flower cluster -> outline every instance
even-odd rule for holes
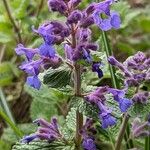
[[[125,97],[125,92],[124,90],[120,90],[106,87],[100,87],[95,90],[95,91],[90,93],[90,94],[85,97],[86,101],[87,101],[92,104],[97,106],[99,110],[99,119],[101,120],[102,126],[103,128],[107,128],[116,124],[116,119],[112,116],[111,112],[113,111],[111,109],[107,107],[106,103],[107,103],[105,94],[112,94],[114,99],[118,104],[121,111],[121,112],[125,112],[131,107],[132,103],[132,101],[126,98]]]
[[[54,45],[64,44],[65,59],[72,64],[76,61],[83,59],[92,66],[92,71],[97,73],[100,79],[103,75],[103,74],[100,68],[101,62],[93,62],[91,55],[91,51],[95,51],[98,49],[98,45],[91,40],[91,31],[90,26],[95,24],[102,30],[106,31],[112,29],[112,28],[117,29],[120,27],[120,18],[118,13],[114,11],[110,11],[110,7],[116,0],[107,0],[97,3],[91,3],[86,9],[82,10],[76,10],[77,6],[80,4],[81,0],[48,0],[48,6],[50,11],[58,12],[66,18],[66,22],[53,21],[47,22],[43,24],[37,29],[32,30],[43,38],[43,43],[39,47],[34,49],[32,48],[26,48],[20,43],[16,49],[16,53],[19,55],[25,55],[27,59],[20,67],[23,70],[29,75],[27,79],[27,84],[37,89],[39,89],[41,85],[38,75],[41,69],[48,69],[49,67],[56,68],[60,66],[63,61],[62,57],[59,56],[55,49]]]
[[[110,64],[115,66],[119,68],[122,72],[124,77],[125,77],[124,82],[125,87],[127,88],[131,87],[135,87],[136,89],[135,95],[133,95],[132,100],[136,103],[146,103],[149,97],[150,97],[150,93],[146,91],[143,91],[140,89],[143,84],[147,82],[150,82],[150,58],[147,58],[145,54],[143,52],[139,52],[133,56],[129,57],[125,62],[121,63],[116,60],[112,55],[108,60]]]
[[[85,150],[96,150],[95,140],[94,135],[97,133],[94,127],[93,128],[94,121],[92,119],[88,118],[87,118],[84,126],[83,126],[81,131],[80,132],[81,136],[82,135],[83,140],[82,145],[84,149]]]
[[[34,140],[46,140],[50,142],[55,140],[62,139],[62,136],[59,130],[59,129],[58,125],[57,120],[56,118],[52,118],[51,121],[51,123],[48,122],[43,119],[38,119],[34,121],[34,123],[41,127],[39,127],[37,132],[28,136],[25,136],[21,141],[24,143],[28,143]]]
[[[149,136],[150,134],[150,129],[149,131],[150,125],[150,121],[148,117],[148,120],[145,122],[143,124],[139,118],[135,118],[132,124],[132,136],[135,138],[144,137],[145,136]]]

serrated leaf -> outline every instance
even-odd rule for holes
[[[56,69],[52,69],[52,68],[45,72],[45,74],[43,78],[43,83],[49,86],[49,87],[56,88],[61,88],[67,86],[65,85],[69,85],[71,77],[71,72],[72,72],[69,68],[68,66],[62,66]]]
[[[129,112],[130,116],[133,118],[139,117],[140,118],[143,120],[145,119],[150,112],[150,100],[148,100],[148,102],[146,104],[136,103],[132,106]]]
[[[74,150],[74,145],[67,145],[60,141],[57,141],[50,143],[46,141],[34,141],[36,142],[32,142],[28,144],[19,143],[15,143],[17,144],[13,146],[12,150]]]

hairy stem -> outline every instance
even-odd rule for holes
[[[7,13],[9,19],[13,26],[16,33],[18,37],[18,42],[21,43],[22,43],[22,39],[19,27],[17,25],[13,17],[12,18],[12,14],[9,7],[7,0],[2,0]]]
[[[121,149],[121,145],[123,138],[125,134],[126,129],[128,124],[129,119],[129,115],[126,113],[124,116],[121,128],[119,132],[119,133],[115,146],[115,150],[120,150]]]
[[[80,97],[81,95],[81,67],[76,61],[74,64],[74,89],[75,95],[76,97]],[[80,147],[82,138],[79,132],[80,132],[81,129],[83,125],[83,116],[79,111],[78,109],[76,112],[76,138],[75,136],[76,148],[78,150],[80,150]],[[75,48],[76,48],[76,32],[74,28],[74,26],[72,26],[72,47]]]

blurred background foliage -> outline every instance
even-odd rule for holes
[[[41,24],[47,20],[55,20],[59,18],[61,20],[65,20],[61,16],[56,13],[51,13],[48,9],[46,0],[7,0],[7,5],[5,4],[6,0],[1,0],[0,3],[1,8],[0,11],[0,88],[1,93],[0,95],[0,99],[6,101],[10,108],[10,113],[6,104],[1,101],[1,105],[4,110],[7,114],[14,121],[22,131],[24,134],[28,134],[34,131],[35,129],[31,122],[37,118],[42,117],[48,120],[54,115],[58,117],[61,124],[63,124],[69,108],[68,104],[69,98],[68,93],[51,89],[44,85],[40,91],[35,90],[26,86],[24,89],[25,77],[26,75],[21,72],[18,68],[23,59],[17,57],[14,50],[17,44],[21,42],[28,47],[38,47],[42,43],[42,39],[32,32],[32,27],[36,28]],[[137,51],[143,51],[150,55],[150,4],[149,0],[121,0],[113,6],[113,9],[118,11],[121,15],[122,21],[122,25],[120,29],[116,31],[114,30],[108,32],[109,40],[115,56],[121,61],[125,60],[129,56],[133,54]],[[0,120],[0,150],[10,150],[11,145],[17,141],[17,138],[13,132],[10,128],[4,121],[1,117]],[[106,82],[105,78],[109,78],[108,67],[107,65],[103,70],[105,74],[104,78],[100,82],[93,73],[92,75],[86,74],[87,78],[88,84],[97,85],[102,84]],[[100,42],[100,52],[103,52],[103,44],[101,38],[101,33],[98,28],[92,26],[93,34],[93,40]],[[94,0],[84,0],[81,6],[80,5],[81,9],[93,1]],[[103,59],[105,56],[100,54]],[[8,8],[10,11],[8,14]]]

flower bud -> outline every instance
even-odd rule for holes
[[[48,5],[51,10],[54,11],[60,12],[61,14],[65,14],[65,13],[67,9],[67,5],[65,4],[66,3],[61,0],[48,0]]]
[[[67,21],[68,24],[73,24],[73,23],[77,24],[79,20],[80,21],[82,17],[82,15],[81,11],[77,10],[76,10],[72,12],[68,18]]]

